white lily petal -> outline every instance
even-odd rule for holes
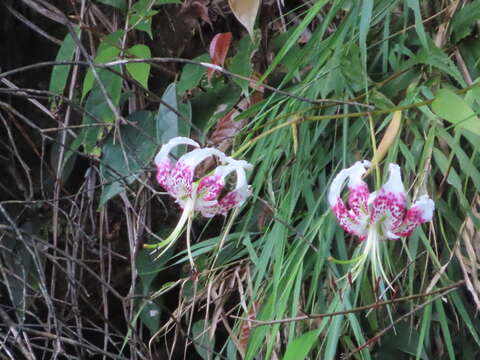
[[[232,165],[239,167],[241,167],[247,170],[251,170],[253,167],[254,166],[244,160],[237,160],[231,157],[227,156],[225,158],[226,162]]]
[[[237,179],[236,186],[234,191],[236,191],[239,197],[239,202],[237,206],[239,206],[243,205],[243,204],[250,194],[250,189],[247,182],[245,170],[243,167],[237,167],[236,170],[237,175]]]
[[[362,176],[370,166],[370,162],[365,160],[363,161],[358,161],[352,166],[339,172],[332,182],[330,188],[328,196],[328,200],[331,207],[333,207],[341,196],[341,192],[347,179],[349,180],[348,186],[353,187],[362,181]]]
[[[197,165],[199,165],[203,161],[209,157],[214,156],[218,157],[222,162],[225,158],[225,154],[217,149],[211,148],[203,148],[201,149],[195,149],[191,151],[180,157],[178,161],[184,164],[191,169],[195,169]]]
[[[423,195],[418,198],[418,200],[413,204],[412,208],[417,208],[421,211],[422,217],[423,222],[429,222],[431,221],[433,217],[433,213],[435,209],[435,205],[434,200],[430,199],[428,195]]]
[[[160,151],[157,154],[154,161],[157,166],[164,162],[164,161],[169,159],[169,155],[173,148],[180,145],[189,145],[193,146],[197,148],[201,146],[198,143],[191,139],[186,137],[174,137],[161,147]]]
[[[386,192],[397,193],[405,193],[405,189],[402,181],[401,174],[401,170],[399,165],[391,163],[389,166],[389,177],[387,181],[382,187]]]

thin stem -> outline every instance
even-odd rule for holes
[[[185,204],[184,209],[181,216],[175,228],[172,232],[168,237],[168,238],[158,243],[154,244],[144,244],[144,248],[151,249],[157,249],[165,247],[155,258],[155,261],[164,254],[173,244],[179,237],[183,231],[185,225],[193,212],[195,202],[193,199],[189,199]]]
[[[187,228],[186,240],[187,244],[187,252],[190,264],[192,271],[196,270],[195,269],[195,264],[193,258],[193,256],[191,250],[191,231],[192,225],[193,213],[190,213],[189,217],[188,215]]]
[[[359,307],[344,311],[330,312],[332,313],[316,314],[304,315],[295,317],[269,321],[250,319],[234,316],[230,317],[246,321],[253,323],[253,327],[266,326],[307,320],[318,319],[343,315],[359,312],[388,305],[414,300],[432,295],[441,294],[440,296],[443,296],[456,289],[465,285],[465,280],[461,280],[450,285],[431,292],[416,294],[385,301],[375,302],[375,303]]]

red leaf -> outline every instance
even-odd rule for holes
[[[213,64],[218,65],[223,67],[232,39],[232,35],[229,31],[228,33],[220,33],[215,35],[210,44],[209,51],[211,59]],[[207,73],[208,80],[209,82],[215,69],[208,68]]]

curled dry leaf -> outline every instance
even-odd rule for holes
[[[393,115],[392,119],[389,125],[386,130],[384,135],[371,162],[371,167],[367,173],[372,169],[377,166],[387,153],[389,148],[393,144],[400,129],[401,121],[401,111],[396,111]]]
[[[247,316],[248,320],[242,322],[239,333],[239,351],[243,354],[245,354],[247,348],[250,335],[252,328],[252,324],[250,320],[256,320],[258,310],[262,302],[258,301],[253,304],[253,305],[248,312]]]
[[[207,141],[210,144],[225,152],[231,147],[235,136],[245,125],[247,119],[243,119],[236,121],[235,119],[237,115],[263,99],[263,87],[258,87],[250,96],[244,98],[230,111],[226,115],[219,119]]]
[[[263,87],[257,86],[258,88],[248,97],[246,97],[239,101],[235,107],[217,121],[213,131],[208,138],[207,141],[208,146],[212,146],[226,153],[231,146],[232,146],[235,135],[245,126],[247,119],[235,120],[236,116],[240,114],[240,112],[245,110],[262,100],[263,100]],[[198,167],[202,171],[208,171],[214,164],[214,159],[208,159]],[[222,111],[225,105],[218,105],[218,111]]]
[[[223,67],[225,60],[229,50],[232,38],[232,34],[229,32],[225,33],[220,33],[215,35],[212,40],[209,47],[209,53],[213,64],[218,65]],[[207,73],[208,80],[209,82],[215,70],[211,68],[208,68]]]
[[[207,0],[186,0],[183,4],[178,14],[179,17],[183,20],[185,24],[192,28],[193,28],[199,24],[199,19],[200,19],[212,26],[211,21],[209,17],[207,5]]]
[[[247,30],[252,39],[254,38],[253,32],[255,21],[258,11],[260,3],[260,0],[229,0],[228,2],[231,9],[233,13],[237,19]]]
[[[466,285],[468,290],[472,296],[474,302],[478,310],[480,310],[480,282],[479,278],[480,268],[480,230],[476,228],[474,223],[471,217],[467,217],[460,229],[460,246],[456,247],[455,253],[463,272]],[[473,216],[480,220],[480,194],[477,194],[474,198],[472,209],[472,216]]]

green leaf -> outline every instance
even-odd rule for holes
[[[320,333],[319,329],[308,332],[305,333],[299,337],[298,337],[288,344],[283,360],[294,360],[305,359],[308,354],[313,346],[318,340]]]
[[[161,103],[155,120],[156,126],[156,130],[157,142],[162,145],[172,138],[178,136],[179,132],[179,128],[178,124],[179,120],[176,111],[178,111],[177,100],[177,96],[175,83],[171,83],[167,88],[164,93],[162,97],[162,103]]]
[[[139,317],[143,324],[149,328],[151,334],[157,332],[160,327],[161,309],[155,302],[151,300],[147,300],[144,304],[139,315]]]
[[[206,72],[206,68],[202,66],[194,64],[187,64],[183,67],[180,79],[177,84],[177,91],[179,95],[183,94],[188,90],[195,88],[200,82],[202,78]],[[210,58],[208,55],[204,54],[193,59],[194,61],[203,62],[210,62]]]
[[[195,115],[194,120],[195,125],[204,131],[208,130],[210,126],[214,124],[216,119],[221,117],[231,110],[234,105],[238,102],[241,94],[241,89],[233,83],[224,83],[218,79],[214,79],[212,82],[212,88],[210,88],[205,92],[200,93],[192,99],[192,111]]]
[[[123,30],[120,30],[108,35],[104,38],[102,42],[99,46],[97,50],[97,54],[94,60],[94,63],[99,64],[105,63],[116,60],[120,53],[120,48],[117,42],[123,34]],[[95,80],[91,69],[88,69],[87,73],[84,79],[82,91],[82,101],[87,94],[92,88],[94,84]],[[98,73],[108,70],[101,70],[97,69]]]
[[[363,0],[362,3],[361,15],[360,18],[359,39],[361,54],[362,63],[364,68],[366,68],[367,46],[367,36],[370,29],[370,24],[372,16],[373,8],[373,0]]]
[[[253,54],[257,47],[255,43],[251,39],[249,36],[244,36],[238,43],[236,47],[237,49],[237,53],[233,58],[230,65],[229,70],[234,73],[242,76],[249,77],[252,73],[252,68],[251,59]],[[244,93],[248,93],[249,81],[233,77],[233,79],[242,89]]]
[[[151,65],[148,63],[127,63],[126,67],[131,76],[137,81],[146,89],[148,89],[148,82],[150,71]],[[128,54],[136,58],[151,58],[151,52],[149,46],[139,44],[132,47],[128,50]]]
[[[90,93],[87,98],[85,106],[85,113],[82,121],[82,125],[87,125],[96,124],[91,127],[84,128],[75,141],[75,143],[83,144],[85,153],[92,154],[97,141],[103,133],[104,127],[97,124],[103,124],[113,123],[114,119],[114,115],[111,109],[107,103],[104,95],[100,88],[97,85]],[[99,76],[104,85],[106,90],[110,97],[114,105],[118,105],[120,98],[122,78],[112,72],[105,70],[99,71]]]
[[[207,360],[212,359],[212,353],[215,347],[215,338],[210,339],[209,334],[208,327],[205,326],[205,320],[201,320],[194,323],[192,327],[192,331],[193,341],[195,348],[198,354],[202,359]]]
[[[480,135],[480,123],[478,118],[469,105],[465,102],[463,98],[458,95],[450,89],[445,88],[440,90],[432,103],[432,109],[437,115],[455,125],[465,129],[478,135]]]
[[[153,39],[153,35],[151,29],[152,17],[159,12],[151,9],[151,0],[138,0],[131,8],[129,19],[129,23],[134,29],[146,32],[151,37],[149,38]]]
[[[104,206],[107,201],[121,192],[123,189],[122,183],[132,183],[137,177],[152,160],[158,146],[155,135],[156,131],[153,112],[139,111],[128,116],[128,120],[136,124],[134,126],[130,125],[120,128],[121,140],[114,138],[114,134],[111,134],[102,147],[102,158],[100,168],[102,180],[111,183],[102,190],[99,206]]]
[[[70,66],[58,65],[53,67],[52,72],[50,79],[49,91],[54,93],[63,94],[70,70]],[[57,61],[69,61],[73,58],[75,50],[76,45],[70,33],[68,33],[65,37],[55,59]],[[75,31],[77,35],[80,33],[80,29],[76,26]]]
[[[418,0],[407,0],[408,6],[414,11],[415,23],[415,29],[419,37],[423,47],[427,50],[429,48],[428,44],[427,35],[426,35],[421,14],[419,2]]]
[[[455,14],[453,19],[452,24],[453,31],[455,35],[455,41],[458,42],[470,34],[472,30],[472,28],[476,21],[480,19],[480,2],[474,1],[468,4]]]

